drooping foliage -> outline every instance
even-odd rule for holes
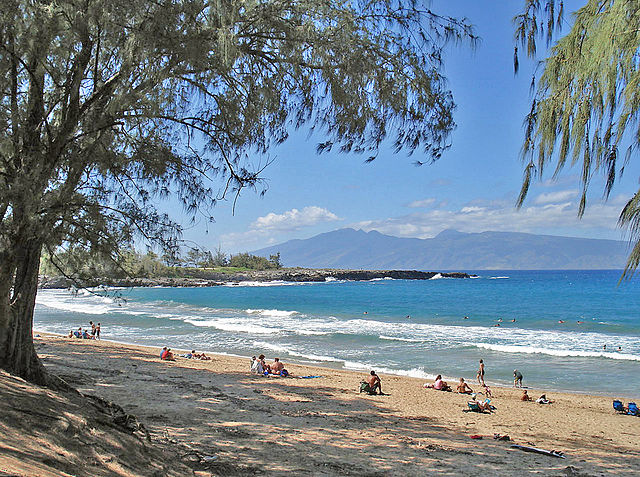
[[[3,0],[0,10],[0,366],[29,379],[43,380],[30,336],[41,251],[46,248],[53,262],[60,247],[78,247],[112,256],[137,239],[174,249],[182,227],[156,208],[157,200],[173,194],[192,216],[247,186],[263,190],[261,179],[270,146],[286,140],[289,130],[303,126],[314,129],[323,139],[318,149],[362,153],[373,159],[382,141],[388,138],[398,150],[419,151],[429,160],[437,160],[449,145],[454,104],[440,71],[443,47],[450,40],[475,39],[467,22],[436,15],[419,0]]]
[[[617,178],[623,174],[625,167],[637,153],[640,140],[640,0],[588,0],[586,4],[573,14],[571,30],[552,46],[549,57],[542,63],[543,71],[537,82],[531,109],[525,120],[525,136],[523,146],[525,173],[518,204],[522,206],[533,178],[540,178],[547,167],[552,166],[554,177],[567,165],[581,167],[582,192],[578,211],[579,217],[584,214],[589,186],[594,176],[604,177],[604,197],[609,196]],[[526,49],[529,56],[536,54],[536,38],[544,37],[550,42],[556,26],[562,23],[563,2],[551,0],[527,0],[523,14],[516,17],[516,39]],[[640,189],[628,202],[621,212],[619,224],[628,228],[633,247],[624,273],[629,277],[640,264]]]

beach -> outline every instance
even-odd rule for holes
[[[195,475],[341,475],[394,476],[443,474],[448,475],[638,475],[640,471],[640,451],[638,447],[639,418],[614,413],[610,397],[550,392],[543,389],[527,389],[534,399],[544,392],[554,403],[547,405],[520,401],[520,389],[492,387],[495,411],[489,415],[466,411],[468,396],[422,388],[425,380],[395,375],[380,375],[385,396],[371,396],[357,392],[365,373],[284,363],[292,377],[284,378],[250,375],[249,359],[215,354],[210,362],[179,358],[174,362],[159,361],[159,349],[104,341],[78,340],[46,335],[35,338],[37,349],[46,367],[83,393],[114,402],[141,421],[149,433],[152,445],[162,448],[170,461],[199,461]],[[524,452],[509,447],[515,444],[565,452],[565,459]],[[25,466],[31,459],[38,460],[38,444],[24,436],[34,449],[17,456]],[[123,469],[119,475],[154,475],[149,465]],[[75,475],[98,475],[89,464],[76,463]],[[15,469],[11,464],[12,453],[2,458],[0,469]],[[509,435],[509,441],[494,440],[494,434]],[[470,375],[465,377],[473,389],[479,388]],[[471,439],[470,435],[481,435],[483,439]],[[322,376],[304,380],[301,376]]]

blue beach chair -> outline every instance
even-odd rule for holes
[[[614,410],[620,413],[626,413],[627,411],[624,407],[622,402],[619,400],[613,400],[613,406]]]
[[[629,402],[628,405],[628,414],[631,415],[636,416],[640,416],[640,411],[637,406],[635,402]]]

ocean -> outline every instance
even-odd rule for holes
[[[622,271],[476,271],[478,278],[464,279],[399,280],[383,279],[361,282],[330,280],[321,283],[251,282],[204,288],[130,288],[71,292],[64,290],[40,290],[37,297],[34,330],[65,334],[92,321],[101,323],[103,339],[152,346],[245,356],[264,354],[269,358],[280,357],[282,361],[363,371],[374,369],[379,372],[433,379],[437,373],[452,378],[465,377],[473,387],[479,359],[484,359],[488,384],[511,385],[515,368],[524,374],[523,385],[551,391],[572,391],[640,399],[640,277],[617,284]]]

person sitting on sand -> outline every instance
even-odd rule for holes
[[[271,374],[280,374],[284,368],[283,362],[282,364],[279,359],[280,358],[274,358],[274,363],[270,366],[270,370]]]
[[[547,399],[546,395],[544,394],[543,393],[536,401],[537,403],[542,404],[551,404],[552,402],[551,400]]]
[[[522,387],[522,381],[523,377],[522,373],[515,369],[513,373],[514,379],[514,387]]]
[[[73,333],[73,336],[76,338],[81,339],[82,337],[82,330],[81,326],[78,330]]]
[[[271,369],[269,365],[265,363],[265,356],[264,354],[260,354],[258,358],[262,366],[263,370],[263,372],[271,373]]]
[[[262,353],[252,364],[251,371],[257,374],[263,375],[266,371],[268,373],[270,368],[267,366],[264,360],[265,357]]]
[[[461,394],[471,394],[474,392],[473,391],[468,385],[465,381],[461,376],[458,386],[456,387],[456,391]]]
[[[93,337],[89,334],[87,330],[85,328],[82,333],[82,338],[85,339],[92,339]]]
[[[491,412],[494,408],[494,407],[490,405],[490,399],[488,399],[488,398],[483,401],[478,401],[475,394],[472,394],[472,400],[468,402],[470,403],[474,403],[483,411],[487,411]]]
[[[164,347],[160,357],[161,357],[161,360],[174,361],[175,361],[175,359],[172,352],[170,348]]]
[[[425,387],[444,391],[451,391],[451,387],[449,386],[447,382],[443,381],[441,375],[437,375],[435,380],[433,384],[429,384],[425,385]]]
[[[264,368],[260,359],[253,357],[252,363],[251,366],[251,372],[257,374],[262,375],[264,372]]]
[[[381,381],[379,377],[375,372],[373,369],[370,373],[370,376],[368,381],[369,387],[369,394],[376,394],[376,390],[378,391],[380,395],[384,395],[381,389]]]
[[[531,397],[528,394],[527,390],[525,389],[524,388],[523,393],[520,399],[522,400],[520,401],[531,401]]]
[[[74,337],[74,333],[73,330],[70,330],[68,337],[68,338],[72,338]]]

